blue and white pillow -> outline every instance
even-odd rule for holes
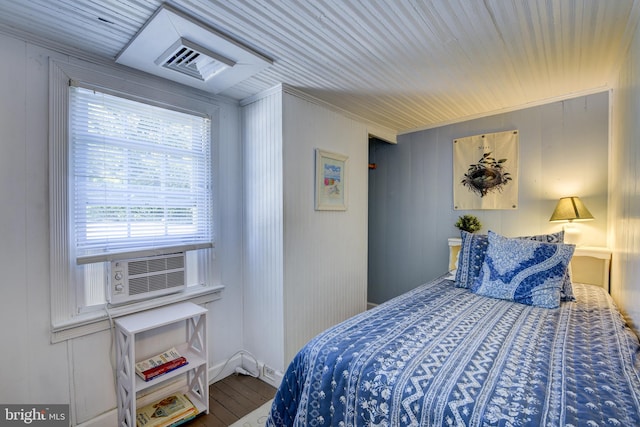
[[[561,301],[576,301],[573,293],[570,266],[567,270],[567,274],[563,280],[563,284],[561,290]],[[557,233],[543,235],[520,237],[518,238],[532,240],[549,243],[564,243],[564,230]]]
[[[470,288],[479,274],[484,260],[488,244],[488,235],[475,234],[464,231],[461,231],[461,247],[458,256],[458,267],[456,273],[455,286],[462,288]]]
[[[550,308],[558,308],[561,300],[561,290],[568,266],[575,249],[574,245],[541,242],[536,240],[516,239],[510,239],[489,231],[486,255],[479,275],[470,290],[479,295],[508,300],[539,307]]]
[[[455,286],[463,288],[471,288],[479,274],[484,260],[488,244],[488,235],[474,234],[465,231],[461,231],[461,248],[459,253],[458,266],[455,279]],[[564,230],[556,233],[530,236],[526,236],[516,237],[519,239],[530,240],[549,243],[563,243],[564,239]],[[561,291],[561,299],[564,301],[575,301],[569,271],[563,281],[563,285]]]

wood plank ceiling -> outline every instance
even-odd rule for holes
[[[638,0],[315,0],[176,0],[166,2],[246,44],[274,61],[269,69],[221,93],[236,99],[242,99],[281,83],[290,85],[362,118],[401,133],[431,127],[497,112],[607,89],[629,44],[640,15]],[[0,31],[71,52],[80,51],[90,57],[112,61],[163,2],[159,0],[0,0]]]

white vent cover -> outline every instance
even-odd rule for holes
[[[162,77],[214,93],[218,93],[256,74],[271,65],[271,60],[233,39],[217,31],[192,17],[165,4],[160,7],[143,27],[116,57],[116,62]]]
[[[175,254],[111,261],[110,279],[108,284],[107,297],[108,302],[112,304],[119,304],[158,296],[181,291],[186,288],[185,271],[185,256],[183,252]]]
[[[155,61],[156,64],[182,73],[200,80],[205,81],[213,77],[223,71],[235,65],[236,62],[217,54],[186,39],[180,38]]]

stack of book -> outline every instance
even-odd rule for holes
[[[172,348],[160,354],[145,360],[135,363],[136,374],[146,381],[148,381],[160,375],[164,374],[180,367],[188,363],[187,359],[181,355],[173,346]]]
[[[161,400],[148,405],[138,410],[136,416],[136,427],[174,427],[184,423],[194,418],[198,413],[197,409],[185,394],[174,394],[164,398]]]

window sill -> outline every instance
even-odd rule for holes
[[[145,301],[135,303],[81,314],[68,321],[53,325],[51,331],[51,344],[110,329],[112,319],[145,310],[184,301],[190,301],[198,304],[202,304],[217,300],[222,298],[223,285],[219,285],[208,287],[198,287],[179,293],[164,296]]]

